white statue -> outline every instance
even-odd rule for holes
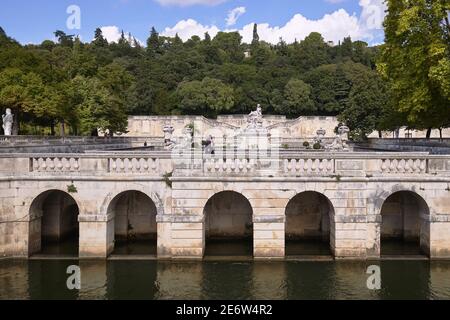
[[[343,125],[338,128],[338,133],[335,138],[334,142],[326,147],[327,150],[336,151],[349,151],[349,148],[347,144],[348,136],[349,131],[350,133],[350,129],[346,126]]]
[[[6,114],[2,115],[3,125],[4,135],[7,136],[11,136],[12,134],[12,130],[14,119],[14,117],[11,111],[11,109],[7,108],[6,110]]]
[[[165,148],[170,150],[174,148],[175,142],[172,138],[172,137],[174,130],[173,126],[166,124],[163,129],[164,135],[164,144]]]
[[[210,135],[206,140],[202,142],[203,146],[204,146],[204,150],[205,154],[212,155],[216,154],[215,153],[215,145],[213,136]]]
[[[262,109],[260,104],[257,105],[257,110],[250,113],[247,120],[248,126],[249,129],[253,129],[262,128],[263,122],[263,118]]]

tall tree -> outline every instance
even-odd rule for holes
[[[104,38],[102,30],[99,28],[98,27],[95,31],[95,34],[93,44],[98,47],[104,47],[108,45],[108,41]]]
[[[397,111],[404,114],[407,122],[403,124],[419,129],[429,128],[429,136],[431,129],[450,125],[450,98],[446,93],[448,89],[448,76],[450,72],[450,46],[448,40],[448,13],[450,6],[450,0],[388,0],[388,14],[385,21],[385,27],[386,41],[382,48],[381,60],[378,67],[383,76],[388,80],[392,88],[392,98]]]

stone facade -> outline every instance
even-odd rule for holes
[[[233,116],[219,116],[216,120],[210,119],[200,116],[133,116],[128,119],[128,132],[125,136],[134,137],[142,137],[163,138],[163,129],[166,124],[170,124],[175,130],[173,135],[177,137],[182,137],[184,128],[189,125],[194,125],[196,133],[201,133],[207,136],[209,131],[214,130],[220,130],[225,134],[228,132],[235,132],[243,128],[247,125],[247,117],[244,115],[235,115]],[[314,138],[318,129],[322,128],[326,130],[326,138],[335,138],[334,132],[339,123],[336,117],[301,117],[290,121],[283,116],[264,116],[263,121],[263,127],[268,129],[271,133],[275,131],[283,139],[302,138],[309,140]]]
[[[129,199],[133,204],[127,208],[138,208],[133,224],[142,226],[140,221],[146,220],[142,233],[157,234],[158,258],[202,259],[205,253],[205,246],[210,235],[226,235],[236,231],[238,236],[252,230],[254,257],[258,259],[279,259],[285,256],[286,233],[327,232],[334,257],[358,259],[379,258],[381,238],[387,235],[398,235],[400,225],[404,225],[395,214],[404,211],[416,215],[402,231],[419,239],[423,250],[432,258],[450,258],[450,157],[415,153],[302,153],[294,155],[281,153],[280,158],[259,159],[254,162],[243,159],[220,161],[209,157],[186,163],[174,162],[167,153],[144,153],[122,154],[113,153],[52,155],[12,154],[0,155],[0,256],[28,257],[39,251],[44,230],[42,226],[43,216],[50,206],[54,212],[76,204],[79,214],[79,254],[81,258],[107,258],[113,250],[116,238],[121,235],[122,218],[126,210],[123,200],[127,193],[134,192]],[[318,209],[308,211],[298,227],[292,226],[286,227],[287,215],[303,213],[305,207]],[[67,195],[65,200],[45,200],[51,191],[58,191]],[[411,200],[404,207],[402,197],[413,197],[418,205],[411,209]],[[273,170],[267,172],[267,162],[277,162]],[[326,212],[325,216],[313,217],[314,212]],[[230,206],[230,201],[238,203],[237,211]],[[58,201],[65,205],[57,209]]]

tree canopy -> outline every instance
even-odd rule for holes
[[[21,45],[0,28],[0,108],[12,108],[21,126],[15,130],[22,133],[71,134],[89,135],[99,129],[113,133],[126,132],[127,115],[150,115],[193,114],[214,117],[220,114],[240,114],[249,112],[260,103],[267,114],[281,114],[293,118],[303,115],[326,115],[337,116],[350,127],[354,136],[364,137],[374,129],[392,129],[405,125],[418,128],[443,127],[449,124],[450,69],[448,21],[443,15],[448,9],[448,0],[436,1],[416,0],[412,1],[390,0],[386,27],[386,44],[379,47],[370,47],[367,43],[346,38],[336,45],[325,42],[321,34],[313,32],[302,41],[288,44],[282,39],[275,45],[262,41],[258,33],[258,25],[254,25],[252,43],[242,43],[242,36],[237,32],[219,32],[213,39],[207,32],[202,39],[196,35],[184,42],[178,35],[171,37],[162,36],[154,27],[150,31],[145,46],[130,34],[122,33],[119,41],[108,43],[100,28],[95,29],[93,41],[84,44],[76,35],[68,35],[61,31],[55,31],[56,42],[47,40],[38,45]]]

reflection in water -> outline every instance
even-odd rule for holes
[[[193,299],[348,299],[450,299],[450,261],[433,262],[425,261],[396,261],[366,262],[343,261],[335,262],[249,262],[242,263],[224,262],[167,262],[143,261],[28,261],[0,260],[0,299]],[[382,291],[373,291],[367,289],[367,267],[372,264],[380,265],[382,274]],[[74,264],[79,265],[81,270],[81,291],[71,291],[66,288],[67,274],[67,267]]]

